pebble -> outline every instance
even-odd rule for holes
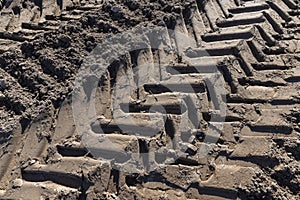
[[[0,188],[0,196],[4,196],[6,192],[6,190],[1,190]]]
[[[111,10],[112,12],[117,13],[120,11],[120,8],[116,7],[113,7]]]
[[[2,89],[6,89],[7,88],[6,81],[4,80],[0,80],[0,86]]]
[[[158,24],[160,26],[165,26],[165,22],[161,20]]]
[[[34,159],[29,161],[29,165],[32,165],[36,163],[36,160]]]
[[[23,183],[23,180],[21,179],[15,179],[13,182],[13,188],[18,188],[22,187]]]

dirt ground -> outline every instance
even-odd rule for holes
[[[296,0],[131,0],[102,1],[22,0],[13,1],[0,0],[0,199],[210,199],[265,199],[296,200],[300,198],[300,2]],[[102,55],[112,57],[123,52],[105,68],[99,64]],[[89,118],[86,104],[92,96],[95,109],[94,115]],[[96,83],[90,91],[86,83]],[[104,138],[110,141],[115,145],[105,145]],[[143,48],[139,49],[134,46],[140,44]],[[99,77],[97,70],[102,72]],[[87,76],[87,69],[91,70]]]

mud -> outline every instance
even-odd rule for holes
[[[300,54],[299,43],[300,35],[299,0],[253,1],[232,0],[182,1],[95,1],[85,2],[69,1],[57,2],[48,0],[39,4],[35,1],[1,1],[0,6],[0,132],[0,198],[5,199],[289,199],[300,199],[300,152],[299,75]],[[141,51],[129,52],[110,66],[99,82],[97,104],[98,123],[111,140],[122,146],[125,156],[119,159],[115,149],[104,149],[108,155],[95,155],[93,149],[85,146],[73,120],[72,96],[76,77],[83,63],[97,45],[108,39],[138,27],[149,27],[154,25],[177,31],[191,39],[190,43],[166,32],[162,38],[155,41],[145,34],[145,43],[162,43],[163,49],[174,48],[178,55],[149,48]],[[120,124],[112,115],[113,107],[111,103],[122,73],[132,73],[132,82],[123,84],[137,87],[137,69],[142,68],[145,63],[161,63],[149,74],[159,77],[155,83],[147,82],[137,89],[124,112],[146,127],[157,129],[159,134],[147,137],[132,137],[129,132],[136,127],[130,123]],[[223,121],[214,121],[220,110],[217,97],[208,88],[210,83],[204,81],[203,74],[211,72],[212,64],[221,72],[226,94],[226,112]],[[155,169],[131,173],[126,172],[131,166],[132,159],[141,166],[154,164]],[[162,106],[165,110],[165,122],[154,124],[149,120],[150,114],[159,112]],[[206,143],[205,137],[216,137],[209,132],[212,127],[219,135],[215,143]],[[178,146],[184,147],[186,151],[174,158],[172,148]],[[179,129],[178,121],[186,118],[188,122],[184,130]],[[126,157],[131,153],[142,154],[137,158]],[[142,155],[154,151],[154,158]],[[178,94],[185,96],[184,101],[177,100]],[[204,157],[199,156],[200,150],[208,154]],[[91,124],[92,130],[97,133],[97,127]],[[218,128],[222,122],[223,129]]]

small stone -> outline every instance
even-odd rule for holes
[[[59,36],[60,46],[67,48],[70,47],[71,42],[71,38],[69,36],[65,35],[61,35]]]
[[[211,163],[209,164],[209,168],[211,171],[215,171],[216,167],[216,164],[215,163]]]
[[[0,188],[0,196],[4,196],[6,192],[6,190],[1,190]]]
[[[29,163],[29,165],[32,165],[36,163],[36,160],[30,160]]]
[[[13,182],[13,188],[18,188],[22,187],[23,183],[23,180],[21,179],[15,179]]]
[[[198,149],[197,147],[191,144],[187,144],[185,145],[184,145],[186,149],[188,149],[194,153],[196,153]]]
[[[106,119],[106,117],[102,115],[98,115],[100,116],[97,116],[97,120],[104,119]]]
[[[111,10],[112,12],[117,13],[120,11],[120,8],[116,7],[113,7]]]
[[[5,80],[0,80],[0,86],[4,91],[7,87],[6,82]]]
[[[162,21],[158,22],[158,25],[161,26],[165,26],[165,22],[161,20]]]
[[[17,155],[20,155],[22,151],[22,149],[18,149],[16,152]]]

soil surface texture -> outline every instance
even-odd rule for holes
[[[300,0],[294,0],[77,0],[0,0],[0,199],[154,199],[197,199],[210,200],[241,199],[300,200]],[[83,102],[76,101],[82,97],[82,101],[93,102],[95,115],[90,117]],[[108,58],[118,55],[115,59],[109,61],[107,67],[102,66],[100,54]],[[95,83],[93,87],[90,91],[88,83]],[[113,145],[106,145],[104,141],[110,141]],[[87,128],[79,125],[88,122]],[[92,71],[87,76],[87,68]],[[100,77],[95,73],[101,71]]]

